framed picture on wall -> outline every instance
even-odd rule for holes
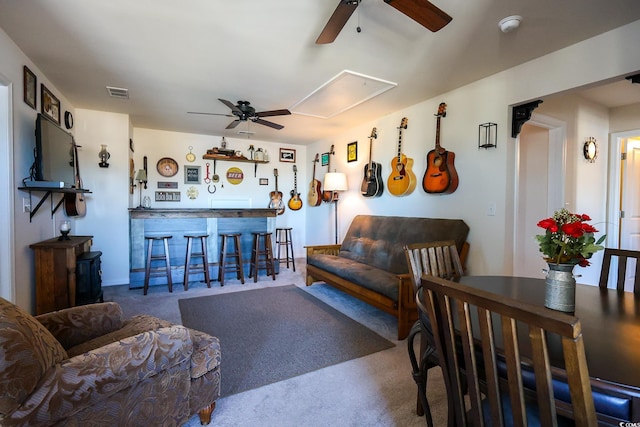
[[[356,141],[349,143],[347,146],[347,161],[350,162],[357,161],[357,141]]]
[[[280,159],[279,157],[280,162],[291,162],[295,163],[296,159],[296,149],[280,148],[279,155],[280,153]]]
[[[200,175],[201,167],[199,166],[184,166],[184,184],[200,184],[201,182],[200,178],[201,174]]]
[[[24,89],[23,87],[24,95],[24,102],[35,110],[36,108],[36,98],[37,94],[36,90],[37,86],[37,79],[34,73],[25,65],[23,68],[23,75],[24,83],[23,81]]]
[[[58,98],[53,95],[44,84],[41,84],[41,110],[42,114],[43,114],[51,119],[60,126],[60,102]]]

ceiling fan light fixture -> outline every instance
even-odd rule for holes
[[[518,29],[522,21],[522,16],[518,15],[514,15],[503,18],[499,22],[499,26],[500,30],[504,33],[508,33]]]

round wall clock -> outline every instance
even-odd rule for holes
[[[197,159],[196,158],[195,154],[190,151],[194,148],[191,146],[189,146],[189,152],[186,156],[186,160],[189,162],[193,162]]]
[[[177,174],[179,168],[177,162],[173,159],[168,157],[164,157],[159,160],[156,167],[159,174],[165,177],[171,177]]]

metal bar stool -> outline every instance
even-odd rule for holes
[[[277,257],[277,263],[286,263],[286,267],[289,268],[289,264],[291,261],[294,273],[295,271],[295,264],[291,233],[293,228],[289,227],[290,228],[276,228],[276,235]],[[281,248],[283,245],[285,248],[285,254],[286,256],[283,260],[281,257]]]
[[[242,254],[240,242],[241,233],[227,233],[225,234],[220,234],[221,238],[220,254],[219,259],[218,280],[223,287],[224,284],[225,273],[229,271],[235,271],[238,279],[240,279],[242,284],[245,284],[243,265]],[[233,250],[229,251],[229,240],[233,240]]]
[[[208,233],[201,234],[196,233],[192,234],[185,234],[184,236],[187,240],[186,253],[184,271],[184,291],[188,290],[189,274],[204,273],[204,280],[208,287],[211,288],[208,262],[207,243]],[[199,239],[201,246],[201,252],[192,252],[193,248],[193,239]],[[202,258],[202,264],[191,265],[191,258]]]
[[[149,284],[150,277],[157,277],[166,275],[169,292],[172,292],[172,283],[170,259],[169,253],[168,240],[173,237],[170,235],[151,235],[145,236],[145,240],[148,241],[147,257],[146,262],[144,287],[143,289],[144,295],[147,295]],[[165,260],[165,267],[159,267],[157,272],[151,272],[151,262],[155,260]],[[154,255],[153,252],[153,247],[155,242],[160,242],[163,241],[163,253]]]
[[[271,237],[272,233],[268,232],[253,232],[253,238],[252,253],[249,277],[252,277],[256,283],[259,270],[262,269],[266,270],[267,275],[271,275],[274,281],[275,279],[275,268],[272,247]]]

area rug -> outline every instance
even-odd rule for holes
[[[202,331],[219,338],[222,352],[221,375],[221,395],[226,396],[252,389],[393,347],[393,343],[294,285],[290,285],[178,300],[183,326]]]

